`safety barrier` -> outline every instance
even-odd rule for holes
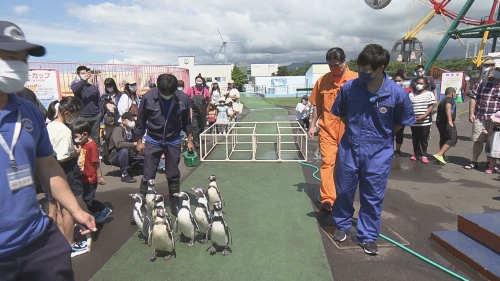
[[[201,161],[259,162],[288,162],[307,161],[307,151],[308,139],[307,134],[297,121],[284,121],[280,122],[242,122],[230,123],[225,133],[219,131],[220,124],[214,124],[204,131],[200,136],[200,157]]]
[[[73,82],[79,79],[76,73],[77,66],[84,65],[91,69],[92,76],[89,82],[95,85],[99,89],[100,93],[104,93],[104,80],[107,78],[113,78],[118,86],[119,90],[123,90],[123,79],[128,76],[133,76],[137,82],[138,90],[138,94],[141,95],[148,91],[150,83],[156,83],[156,79],[160,74],[167,73],[172,74],[185,83],[185,87],[189,87],[189,71],[183,68],[160,65],[145,65],[123,64],[80,63],[74,62],[29,62],[30,69],[56,69],[59,74],[59,83],[62,96],[73,95],[70,87]]]

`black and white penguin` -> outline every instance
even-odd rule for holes
[[[155,189],[155,179],[149,179],[147,183],[148,188],[147,190],[146,197],[145,195],[147,209],[150,215],[152,212],[154,205],[154,197],[157,193]]]
[[[145,204],[145,200],[144,196],[140,193],[137,193],[128,195],[136,201],[134,205],[132,216],[135,223],[141,231],[143,237],[142,242],[146,243],[150,233],[151,219],[147,211]]]
[[[173,229],[170,222],[167,218],[168,215],[165,208],[159,205],[155,210],[156,214],[154,224],[153,222],[152,228],[149,239],[149,246],[154,247],[149,260],[154,261],[157,257],[158,251],[168,253],[164,256],[164,260],[168,260],[175,251],[175,240],[174,236]]]
[[[194,246],[194,241],[196,234],[196,230],[199,228],[191,212],[190,205],[190,199],[187,193],[183,192],[173,194],[173,196],[180,198],[181,202],[181,206],[177,215],[176,223],[175,224],[177,234],[180,232],[180,237],[187,237],[191,240],[188,245],[190,247]]]
[[[199,227],[199,231],[205,238],[199,241],[203,244],[206,243],[208,239],[208,231],[212,222],[212,216],[209,210],[208,205],[208,201],[205,195],[203,188],[199,187],[197,188],[191,188],[198,198],[197,204],[194,213],[194,217]]]
[[[216,179],[216,175],[212,175],[208,177],[208,178],[210,182],[207,190],[208,200],[208,205],[210,209],[210,210],[213,214],[213,206],[216,201],[221,201],[224,205],[225,207],[225,202],[217,186]]]
[[[232,238],[230,230],[223,217],[222,210],[222,205],[220,201],[214,202],[214,213],[213,222],[209,231],[209,234],[211,238],[212,244],[210,251],[211,255],[215,254],[217,250],[216,247],[223,248],[222,255],[224,256],[228,255],[229,242],[232,244]]]

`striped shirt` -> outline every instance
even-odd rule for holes
[[[435,98],[433,93],[429,91],[426,91],[419,94],[413,93],[409,95],[413,106],[415,117],[418,117],[425,114],[429,106],[435,106]],[[429,114],[423,121],[415,122],[412,126],[429,126],[433,123],[431,118],[432,114]]]
[[[475,109],[474,112],[476,119],[483,120],[489,120],[491,115],[495,114],[496,112],[500,110],[500,81],[495,80],[492,76],[486,80],[482,79],[475,84],[469,96],[476,101]]]

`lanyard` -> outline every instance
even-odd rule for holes
[[[0,133],[0,145],[5,151],[8,154],[11,161],[11,166],[14,170],[16,167],[16,162],[14,156],[14,148],[19,138],[21,130],[21,112],[19,107],[18,110],[17,122],[16,122],[13,136],[12,143],[10,149],[2,135]]]

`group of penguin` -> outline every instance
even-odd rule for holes
[[[180,206],[176,215],[175,225],[172,224],[172,216],[167,212],[163,195],[155,191],[155,179],[148,180],[148,190],[145,196],[140,192],[128,195],[135,200],[133,211],[133,218],[135,223],[142,233],[142,241],[153,248],[150,258],[153,262],[157,257],[159,252],[165,253],[164,260],[168,260],[175,252],[175,235],[179,234],[179,241],[189,239],[188,247],[193,247],[197,231],[204,237],[199,242],[204,244],[209,240],[209,236],[212,243],[210,250],[211,255],[215,255],[218,249],[222,249],[222,255],[225,256],[229,253],[228,249],[232,239],[230,230],[223,217],[222,207],[224,200],[217,186],[215,174],[208,177],[210,182],[206,191],[200,187],[191,189],[198,198],[196,207],[194,213],[194,217],[191,212],[191,208],[189,195],[185,192],[174,193],[168,196],[174,196],[179,198]]]

